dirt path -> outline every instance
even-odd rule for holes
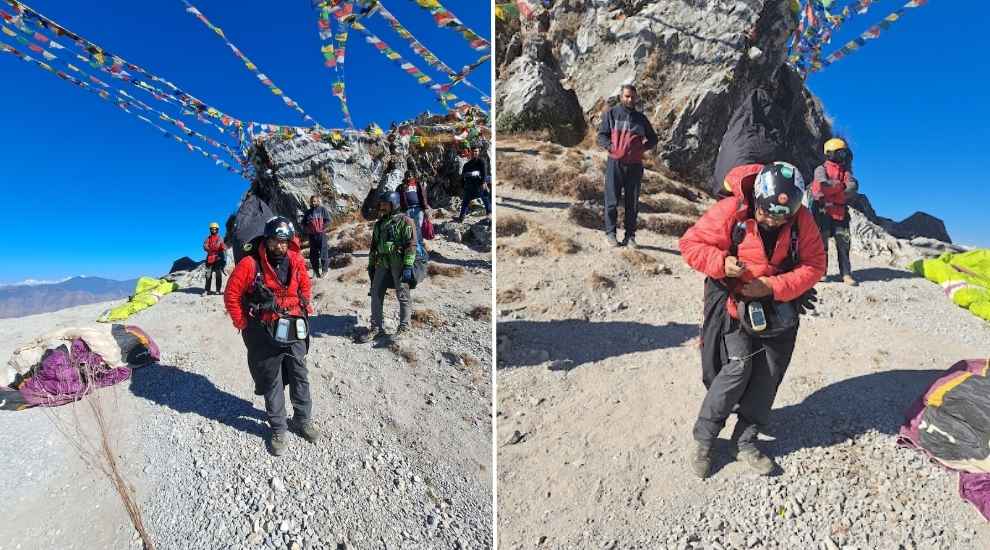
[[[927,464],[917,453],[895,447],[894,437],[904,411],[936,373],[960,359],[990,356],[990,327],[949,302],[938,287],[899,269],[854,257],[854,268],[863,285],[853,289],[837,283],[820,283],[820,314],[804,319],[793,361],[779,392],[773,415],[775,440],[765,443],[784,471],[776,477],[759,478],[723,455],[732,420],[724,433],[715,475],[704,482],[693,477],[685,462],[691,439],[690,430],[703,395],[697,339],[701,317],[702,277],[689,269],[678,255],[676,238],[641,230],[636,235],[646,257],[607,248],[603,233],[574,225],[566,213],[573,198],[516,188],[513,179],[499,179],[497,435],[500,548],[925,548],[980,549],[990,547],[990,527],[958,496],[955,475]],[[539,153],[533,143],[500,141],[500,175],[503,158],[514,156],[537,171],[555,156]],[[540,244],[570,240],[565,247]]]
[[[355,324],[366,325],[369,314],[364,253],[356,253],[353,265],[333,271],[313,285],[318,314],[313,321],[309,363],[316,426],[326,435],[322,443],[314,446],[293,435],[286,457],[270,457],[263,443],[267,433],[262,398],[253,395],[242,341],[224,314],[221,296],[200,297],[198,288],[179,291],[128,320],[150,332],[165,353],[161,365],[138,370],[131,381],[116,388],[121,404],[119,449],[158,548],[490,548],[492,487],[491,446],[490,255],[438,239],[431,244],[446,275],[436,275],[413,293],[417,329],[396,349],[353,344],[350,333]],[[0,451],[4,508],[0,529],[0,548],[132,548],[132,529],[107,484],[82,466],[40,408],[2,415],[6,443]],[[107,303],[0,322],[0,356],[6,358],[19,343],[55,328],[93,321]],[[397,305],[393,296],[386,302],[386,315],[395,320]]]

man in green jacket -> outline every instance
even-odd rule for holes
[[[371,330],[359,338],[359,342],[365,342],[385,336],[383,313],[383,303],[387,288],[395,287],[400,309],[400,321],[395,337],[400,338],[409,331],[411,315],[410,284],[413,280],[413,268],[416,256],[416,246],[417,240],[415,222],[401,210],[401,198],[397,192],[390,192],[380,196],[378,203],[379,219],[374,225],[371,248],[369,254],[368,274],[371,281]]]

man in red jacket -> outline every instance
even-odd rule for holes
[[[771,473],[775,464],[755,446],[759,429],[767,424],[777,388],[789,364],[797,336],[797,313],[814,305],[813,287],[825,271],[824,248],[812,215],[801,203],[805,185],[798,170],[790,164],[779,162],[767,165],[754,164],[736,167],[726,176],[734,195],[718,202],[679,240],[683,259],[694,269],[706,275],[702,337],[702,379],[708,389],[692,432],[696,443],[690,467],[701,479],[707,476],[711,465],[710,449],[731,412],[737,412],[737,422],[732,438],[736,443],[739,458],[764,475]],[[759,307],[782,312],[793,306],[790,324],[777,317],[766,315],[782,324],[760,330]],[[739,306],[756,302],[759,306]]]
[[[266,410],[272,430],[271,451],[276,456],[283,455],[287,447],[286,431],[289,427],[283,386],[288,385],[294,412],[292,428],[313,443],[321,436],[312,423],[312,407],[306,362],[309,345],[308,316],[314,313],[311,304],[311,283],[292,223],[284,217],[276,216],[266,222],[264,236],[255,240],[252,253],[238,262],[227,285],[224,302],[234,326],[240,331],[247,350],[248,367],[255,385],[255,394],[264,396]]]
[[[825,143],[824,150],[826,162],[815,169],[811,192],[816,220],[822,236],[827,256],[829,238],[835,238],[840,275],[844,283],[856,287],[857,283],[852,274],[850,259],[851,237],[849,227],[850,222],[847,201],[857,195],[859,183],[852,174],[852,152],[845,141],[839,138],[832,138]]]
[[[223,271],[225,267],[225,244],[223,240],[219,235],[219,224],[214,222],[209,225],[210,234],[204,242],[203,249],[207,253],[206,264],[207,269],[206,276],[206,283],[203,295],[211,294],[210,289],[212,276],[216,276],[216,290],[215,294],[221,294]]]

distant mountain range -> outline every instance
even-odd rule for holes
[[[128,297],[133,291],[137,280],[119,281],[95,277],[73,277],[59,282],[27,281],[17,284],[0,286],[0,318],[11,318],[55,311],[71,307],[114,300]]]

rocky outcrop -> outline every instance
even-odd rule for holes
[[[787,3],[767,0],[723,1],[677,0],[605,2],[598,0],[568,0],[555,3],[547,15],[548,24],[529,22],[518,29],[504,28],[502,39],[508,41],[507,53],[511,53],[511,43],[521,43],[522,60],[544,40],[554,45],[550,62],[535,58],[550,67],[546,71],[560,70],[565,86],[572,89],[591,128],[597,125],[601,111],[613,101],[623,83],[637,84],[644,109],[660,135],[658,158],[681,180],[707,185],[718,149],[733,109],[757,86],[772,86],[786,115],[780,122],[792,147],[791,160],[808,173],[820,159],[820,146],[830,129],[821,107],[794,72],[784,66],[787,41],[797,22]],[[533,86],[536,69],[516,59],[502,71],[498,85],[499,93],[511,96]],[[545,117],[554,111],[544,107]]]
[[[917,212],[903,220],[893,225],[889,230],[891,234],[899,238],[905,239],[926,238],[951,243],[951,239],[942,220],[924,212]]]

